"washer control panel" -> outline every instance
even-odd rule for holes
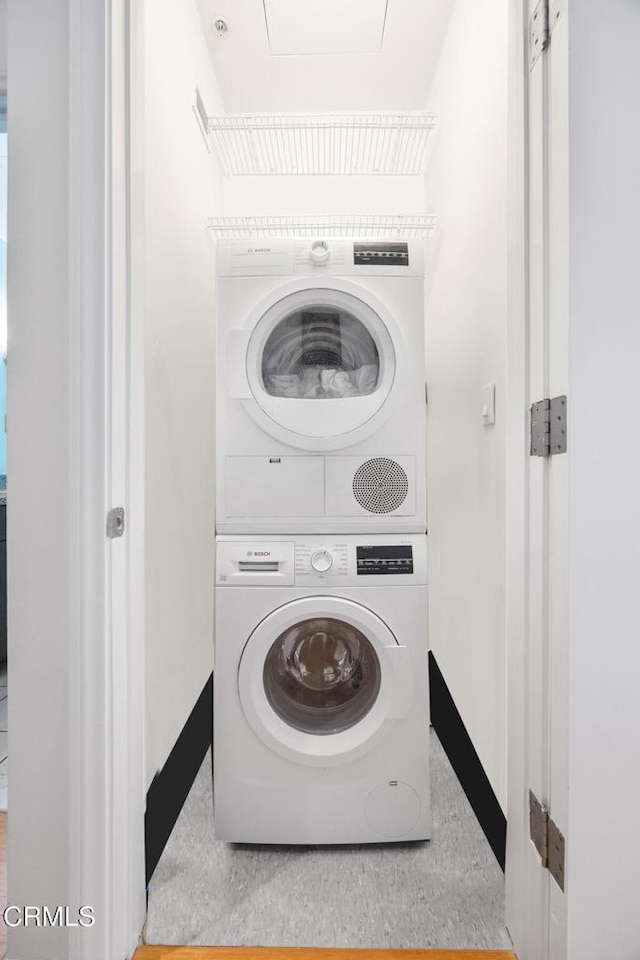
[[[326,539],[321,535],[309,535],[295,539],[280,535],[257,541],[250,537],[217,536],[216,541],[216,583],[217,587],[255,586],[311,588],[315,590],[339,590],[351,586],[385,588],[427,583],[427,539],[424,534],[394,535],[359,535],[347,534],[335,539]]]
[[[327,577],[336,578],[349,575],[349,549],[348,544],[305,541],[295,543],[295,573],[296,581]]]
[[[354,538],[355,542],[316,542],[312,540],[295,543],[295,579],[297,583],[308,583],[330,579],[334,580],[342,578],[367,576],[412,575],[414,571],[414,553],[412,544],[405,542],[378,542],[358,543]]]
[[[411,544],[379,545],[356,546],[357,575],[410,575],[414,573],[413,558],[413,550]]]

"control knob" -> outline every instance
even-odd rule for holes
[[[309,251],[311,260],[316,263],[326,263],[330,256],[330,248],[328,244],[325,240],[317,240],[312,243]]]
[[[317,572],[327,572],[332,567],[333,559],[330,553],[326,550],[317,550],[311,557],[311,567]]]

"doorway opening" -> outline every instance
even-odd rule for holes
[[[279,4],[241,3],[224,15],[225,31],[213,27],[222,14],[205,0],[191,0],[141,12],[132,56],[144,78],[134,100],[143,126],[144,209],[138,242],[143,253],[146,386],[146,759],[149,907],[146,934],[151,942],[281,945],[507,947],[503,878],[507,789],[506,527],[509,264],[509,80],[511,60],[508,5],[504,2],[387,5],[375,51],[296,48],[291,35],[284,54],[271,33]],[[217,524],[215,451],[226,423],[216,425],[215,341],[216,247],[232,238],[258,259],[294,236],[296,256],[314,244],[318,258],[353,237],[391,242],[419,238],[425,249],[424,315],[427,396],[426,465],[429,590],[428,647],[431,659],[432,732],[425,722],[422,737],[432,741],[434,833],[429,845],[295,849],[231,846],[215,839],[208,735],[213,660],[214,610],[214,544]],[[249,398],[260,397],[252,418],[280,441],[295,446],[296,413],[323,391],[326,408],[355,408],[339,391],[357,391],[356,403],[375,406],[390,358],[361,305],[345,313],[333,302],[312,306],[279,298],[263,335],[273,359],[246,365]],[[340,340],[341,347],[302,367],[304,332],[312,323]],[[312,906],[324,900],[339,918],[331,930]],[[343,370],[350,336],[362,358]],[[368,31],[377,13],[369,6],[361,21]],[[346,892],[356,873],[361,879],[360,895]],[[303,29],[293,9],[286,30]],[[313,470],[305,451],[294,467]],[[316,482],[307,472],[294,494]],[[167,517],[168,497],[181,508]],[[298,519],[290,534],[305,535]]]

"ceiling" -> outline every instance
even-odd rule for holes
[[[425,110],[428,95],[453,4],[448,0],[258,0],[197,0],[206,39],[226,112],[278,112],[404,110]],[[219,39],[212,26],[214,19],[223,16],[230,26],[224,39]],[[318,48],[324,53],[307,53]]]

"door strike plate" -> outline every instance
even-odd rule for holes
[[[117,507],[110,510],[107,516],[107,537],[113,539],[118,538],[123,536],[125,529],[125,511],[123,507]]]

